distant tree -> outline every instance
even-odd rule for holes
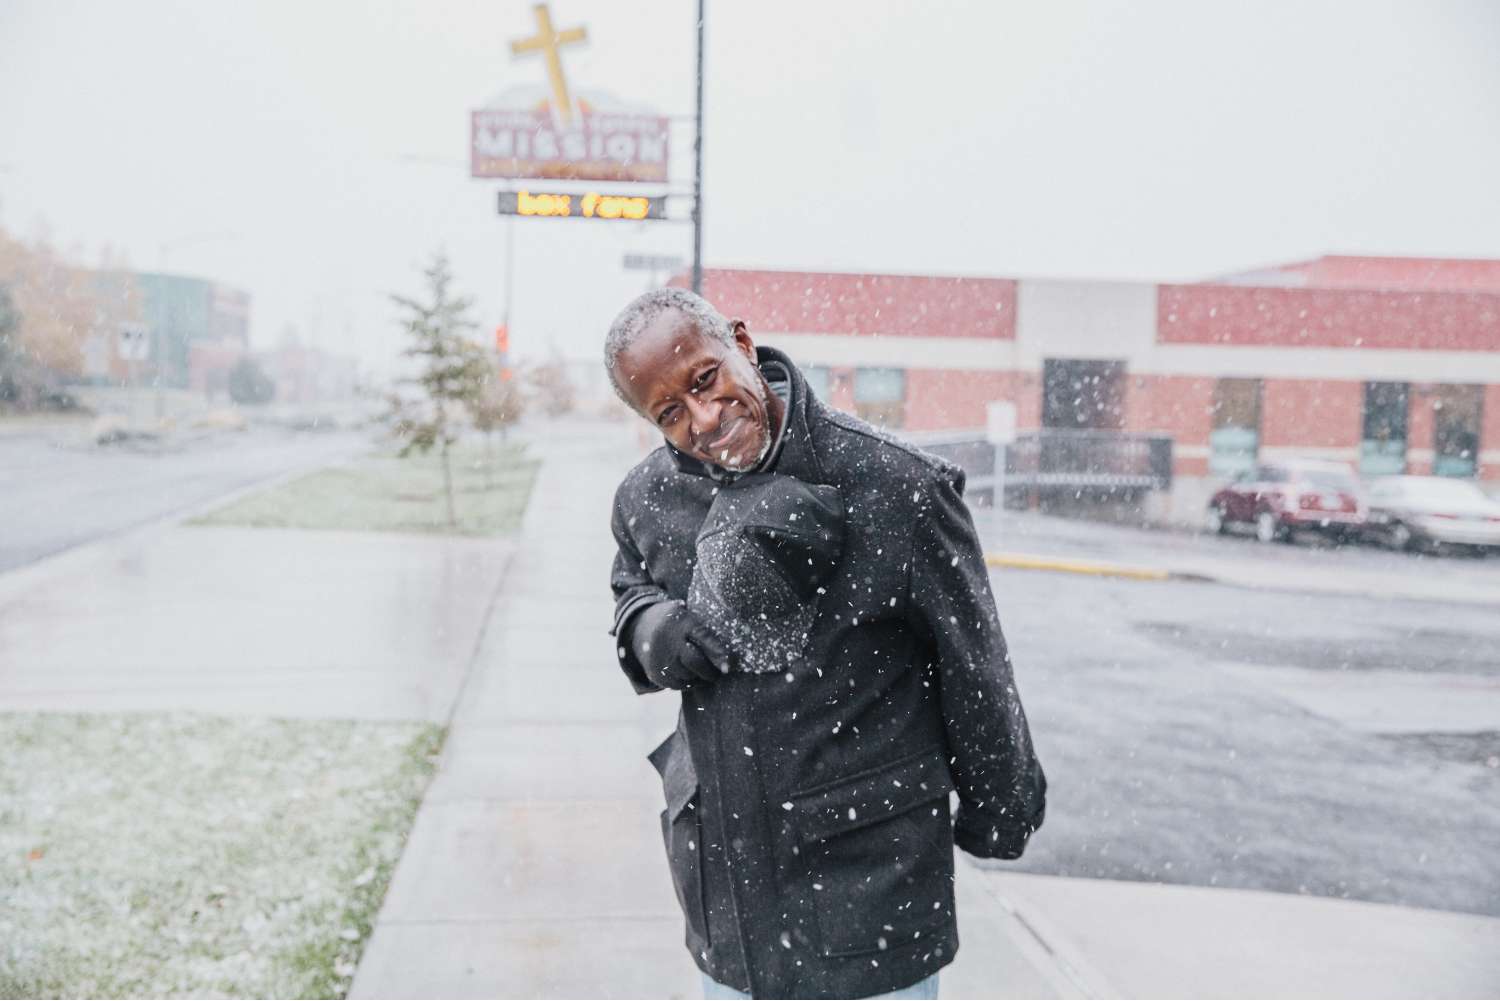
[[[475,394],[467,403],[473,425],[485,438],[485,476],[487,489],[492,485],[490,478],[494,460],[493,447],[493,433],[498,430],[504,440],[510,426],[519,421],[525,410],[525,396],[521,389],[520,381],[511,371],[499,371],[498,359],[491,356],[486,377],[475,388]]]
[[[244,405],[256,405],[268,403],[274,398],[276,390],[275,382],[254,359],[247,356],[242,358],[230,369],[227,379],[228,394],[233,402]]]
[[[20,318],[9,289],[0,284],[0,404],[16,403],[22,395],[23,370],[24,364],[17,334],[20,323]]]
[[[478,328],[469,313],[473,300],[452,295],[452,273],[445,256],[439,252],[425,270],[427,301],[396,295],[390,297],[405,314],[401,322],[410,343],[402,354],[422,362],[422,372],[401,382],[421,388],[422,398],[414,402],[392,392],[389,398],[394,433],[404,442],[399,454],[404,458],[415,452],[426,453],[439,449],[449,525],[457,526],[449,449],[459,439],[453,419],[456,408],[469,408],[478,397],[489,370],[484,352],[465,335]]]
[[[125,270],[96,271],[72,265],[44,237],[25,243],[0,228],[0,286],[5,289],[6,328],[0,339],[0,393],[9,404],[23,409],[63,405],[70,401],[62,383],[83,376],[85,344],[94,337],[116,338],[123,322],[139,318],[140,302],[135,282]],[[112,256],[105,263],[114,268]]]
[[[573,411],[576,405],[576,390],[562,358],[555,356],[532,369],[528,379],[533,394],[547,415],[553,417],[561,416]]]

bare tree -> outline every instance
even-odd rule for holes
[[[572,412],[576,404],[576,391],[564,361],[559,355],[555,354],[551,358],[531,370],[528,379],[534,397],[548,416],[557,417]]]
[[[509,371],[499,372],[497,361],[492,361],[492,365],[468,405],[474,427],[484,434],[486,454],[485,459],[485,479],[486,489],[492,488],[491,473],[494,464],[493,433],[498,430],[503,441],[510,426],[518,422],[524,412],[525,398],[520,387],[520,380]]]

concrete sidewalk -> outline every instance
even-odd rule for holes
[[[526,522],[473,668],[460,693],[441,769],[425,800],[351,990],[352,997],[698,997],[698,975],[682,944],[682,921],[669,882],[659,832],[660,786],[644,756],[673,726],[677,700],[669,694],[637,698],[615,671],[605,630],[612,612],[604,577],[612,549],[606,520],[613,488],[638,451],[631,429],[597,425],[549,442]],[[1487,996],[1500,991],[1500,920],[1274,894],[1030,876],[960,863],[957,885],[963,948],[942,977],[944,997],[1279,996]]]
[[[1492,998],[1500,994],[1500,919],[1334,899],[1250,891],[1030,875],[991,870],[979,877],[991,907],[998,902],[1044,950],[1048,961],[1086,997],[1237,998]],[[970,926],[965,947],[975,948],[972,913],[959,918]]]
[[[0,576],[0,709],[81,712],[128,711],[184,711],[280,717],[447,720],[512,547],[508,540],[389,534],[184,526],[163,523],[75,549]]]
[[[661,789],[644,755],[674,727],[678,700],[669,694],[638,698],[616,672],[606,631],[612,612],[606,577],[613,546],[606,523],[613,489],[636,452],[630,431],[603,426],[588,441],[558,441],[549,450],[473,676],[462,693],[438,776],[429,790],[352,988],[352,997],[700,997],[699,976],[682,943],[683,930],[660,839]],[[959,888],[969,947],[944,978],[946,996],[1057,997],[1077,994],[1005,909],[989,902],[978,872],[967,872]]]

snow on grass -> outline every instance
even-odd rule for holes
[[[178,714],[95,715],[0,713],[0,997],[196,996],[335,997],[344,995],[441,746],[441,729],[430,724],[237,719]]]
[[[525,510],[539,463],[526,458],[521,446],[501,446],[488,453],[481,447],[457,447],[451,455],[457,522],[456,531],[448,524],[440,463],[436,453],[402,459],[391,454],[379,454],[309,474],[278,487],[253,494],[194,520],[195,524],[309,529],[387,531],[487,536],[516,531]]]

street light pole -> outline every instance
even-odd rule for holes
[[[702,225],[703,219],[702,162],[704,103],[704,38],[705,0],[698,0],[697,7],[696,103],[694,149],[693,257],[692,288],[694,293],[702,294]]]

